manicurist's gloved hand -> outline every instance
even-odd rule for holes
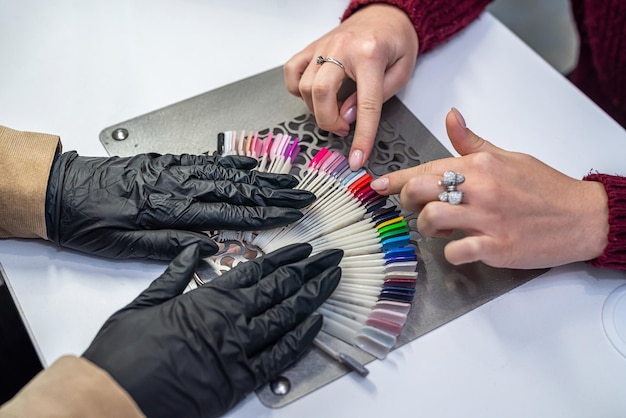
[[[109,258],[146,258],[170,260],[185,246],[198,243],[202,254],[207,255],[217,252],[217,245],[200,231],[217,229],[254,230],[272,228],[293,222],[303,216],[299,209],[313,202],[315,196],[309,192],[291,189],[298,183],[293,176],[282,174],[271,174],[249,171],[257,165],[255,160],[245,157],[210,157],[199,155],[172,155],[142,154],[132,157],[95,158],[78,156],[74,151],[58,155],[52,166],[46,197],[46,225],[49,239],[59,246]]]
[[[330,296],[338,284],[341,272],[337,266],[343,255],[342,250],[329,250],[308,258],[312,248],[307,244],[296,244],[241,264],[205,285],[181,295],[191,278],[199,258],[197,246],[188,247],[172,262],[166,272],[129,305],[113,315],[103,326],[83,356],[109,373],[132,397],[148,417],[210,417],[222,415],[248,394],[293,363],[306,351],[321,328],[323,317],[311,314]]]

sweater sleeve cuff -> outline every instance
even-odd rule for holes
[[[45,216],[45,199],[50,169],[55,156],[61,149],[60,140],[58,136],[37,133],[17,131],[0,126],[0,238],[40,238],[47,239]]]
[[[601,255],[595,259],[588,261],[594,267],[626,270],[626,177],[594,173],[586,176],[582,179],[588,181],[596,181],[602,183],[606,191],[608,197],[609,225],[609,233],[607,239],[607,245]]]
[[[110,375],[86,359],[73,356],[64,356],[40,373],[19,392],[15,397],[0,408],[0,418],[13,417],[84,417],[88,416],[97,417],[103,416],[118,417],[140,417],[144,416],[132,398],[112,379]]]
[[[479,17],[491,0],[411,0],[351,0],[341,19],[345,20],[362,7],[370,4],[379,3],[393,5],[403,10],[411,20],[418,36],[420,53],[427,52],[447,40]]]

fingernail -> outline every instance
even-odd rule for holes
[[[344,120],[349,124],[351,124],[355,122],[356,118],[356,106],[352,106],[344,112],[343,117]]]
[[[358,169],[362,167],[363,163],[363,155],[362,151],[358,150],[354,150],[351,154],[349,158],[349,163],[350,167],[353,171]]]
[[[377,179],[376,179],[371,182],[370,185],[371,188],[376,191],[386,191],[389,185],[389,181],[388,178],[382,177]]]
[[[456,108],[452,107],[451,110],[455,116],[459,124],[464,128],[467,128],[466,123],[463,116],[462,115]]]

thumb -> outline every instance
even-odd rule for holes
[[[137,298],[124,308],[124,310],[143,308],[158,305],[171,299],[176,296],[181,294],[192,278],[193,273],[196,269],[200,256],[200,247],[196,244],[184,248],[181,252],[169,265],[164,273],[158,278],[151,283],[149,287],[140,294]]]
[[[460,112],[454,107],[448,113],[446,117],[446,129],[451,143],[457,152],[462,156],[478,152],[492,152],[499,151],[500,149],[477,135],[467,127],[464,119]]]
[[[466,126],[465,120],[459,111],[453,107],[448,113],[445,120],[447,132],[452,145],[461,156],[479,152],[489,152],[494,153],[504,151],[478,136]],[[402,189],[411,179],[417,175],[421,175],[437,173],[441,174],[443,172],[442,167],[449,163],[449,159],[444,158],[423,163],[413,167],[388,173],[375,180],[370,183],[370,187],[380,194],[387,195],[398,194]]]

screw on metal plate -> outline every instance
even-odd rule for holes
[[[279,376],[275,378],[270,382],[270,388],[272,392],[276,395],[285,395],[290,392],[291,387],[291,383],[289,379],[283,376]]]
[[[122,141],[128,138],[129,134],[128,130],[127,130],[123,128],[116,128],[112,133],[112,138],[117,141]]]

